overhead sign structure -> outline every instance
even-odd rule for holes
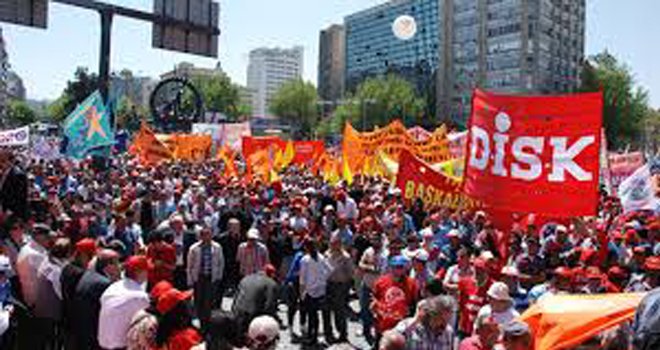
[[[170,18],[189,23],[191,27],[187,28],[174,24],[154,22],[152,40],[153,47],[158,48],[212,57],[218,57],[218,35],[212,30],[218,27],[220,10],[218,2],[210,0],[154,0],[154,15]]]
[[[5,22],[39,28],[46,28],[48,20],[48,4],[49,0],[0,0],[0,21]]]

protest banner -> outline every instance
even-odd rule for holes
[[[244,122],[242,123],[225,123],[219,124],[197,123],[193,124],[192,129],[192,134],[210,134],[214,144],[218,150],[219,150],[222,145],[226,145],[236,152],[241,152],[242,142],[242,137],[247,136],[251,136],[251,126],[250,122]]]
[[[632,320],[636,310],[645,295],[644,293],[622,293],[620,294],[567,295],[552,295],[542,298],[522,314],[520,319],[529,325],[534,339],[534,350],[556,350],[571,349],[604,331],[611,329],[616,326]]]
[[[402,192],[404,200],[411,202],[418,198],[422,199],[427,210],[433,208],[446,207],[454,209],[474,209],[478,207],[477,202],[463,194],[460,182],[454,180],[436,171],[430,166],[416,157],[406,150],[403,150],[400,155],[400,159],[396,185]]]
[[[174,158],[194,162],[201,162],[208,158],[209,158],[212,144],[212,139],[210,135],[200,134],[176,134],[174,137],[174,149],[173,154]]]
[[[273,158],[278,150],[284,155],[286,153],[288,141],[279,138],[275,136],[257,137],[248,136],[242,138],[242,150],[244,158],[247,159],[256,152],[263,149],[273,149]],[[293,141],[293,157],[291,161],[292,164],[301,165],[312,167],[316,160],[321,156],[325,149],[323,141],[310,140],[312,141]]]
[[[488,207],[515,212],[528,212],[557,217],[595,215],[598,204],[599,158],[602,118],[602,93],[595,93],[555,96],[512,96],[491,94],[476,89],[473,98],[472,115],[470,119],[464,187],[466,193]]]
[[[660,160],[654,160],[639,168],[630,176],[621,183],[618,189],[618,194],[621,200],[622,207],[626,213],[642,210],[651,210],[660,214]]]
[[[31,152],[31,157],[35,159],[44,160],[52,160],[60,158],[60,139],[55,137],[38,136],[33,139],[33,142]]]
[[[0,131],[0,146],[25,146],[29,144],[30,138],[30,126],[24,126],[24,127],[13,129]]]
[[[435,164],[450,158],[446,132],[446,128],[442,126],[433,131],[425,141],[417,141],[410,134],[401,121],[396,120],[385,127],[369,132],[357,132],[350,123],[345,124],[342,147],[344,159],[347,159],[348,166],[353,173],[359,173],[364,168],[364,164],[370,157],[374,157],[378,152],[382,152],[393,160],[398,161],[399,155],[402,150],[406,150],[429,164]]]
[[[612,195],[616,195],[618,188],[624,180],[631,176],[635,171],[644,165],[644,156],[642,152],[629,152],[624,154],[612,153],[608,153],[609,175],[610,185],[613,191]]]

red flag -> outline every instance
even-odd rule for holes
[[[427,164],[416,157],[406,150],[402,150],[400,156],[400,160],[396,186],[401,189],[404,199],[409,202],[421,197],[427,209],[442,207],[472,209],[477,207],[477,203],[462,193],[460,182],[454,180],[436,171]]]
[[[476,90],[473,97],[473,110],[470,123],[465,171],[465,192],[488,207],[513,212],[531,212],[543,215],[559,217],[595,215],[598,203],[599,158],[602,118],[602,93],[593,93],[558,96],[517,96],[497,95]]]

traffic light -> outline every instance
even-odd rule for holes
[[[49,0],[0,0],[0,22],[4,22],[46,29],[48,18],[48,4]]]

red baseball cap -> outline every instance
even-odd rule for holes
[[[602,279],[603,275],[598,267],[592,266],[591,266],[586,269],[586,278],[591,279]]]
[[[77,242],[75,246],[76,252],[80,253],[89,254],[95,254],[97,249],[97,246],[95,240],[91,238],[84,238]]]
[[[154,300],[159,300],[160,297],[165,293],[174,288],[172,284],[169,282],[164,280],[155,284],[151,290],[150,295],[151,299]]]
[[[554,274],[558,277],[569,278],[569,279],[573,277],[573,271],[570,269],[566,267],[560,266],[562,267],[559,267],[554,270]]]
[[[275,267],[271,264],[268,264],[264,266],[264,270],[265,274],[269,277],[274,278],[276,277],[277,271]]]
[[[657,272],[660,271],[660,257],[656,256],[646,258],[644,265],[644,268],[648,271],[653,271]]]
[[[137,255],[129,257],[125,262],[124,266],[127,272],[131,272],[146,271],[150,270],[153,267],[146,257],[142,255]]]
[[[182,292],[174,288],[167,291],[159,297],[157,303],[156,308],[159,313],[163,315],[169,312],[177,306],[181,302],[190,299],[194,293],[191,290]]]
[[[614,266],[609,269],[607,274],[610,279],[615,278],[625,278],[627,272],[620,267],[618,266]]]

